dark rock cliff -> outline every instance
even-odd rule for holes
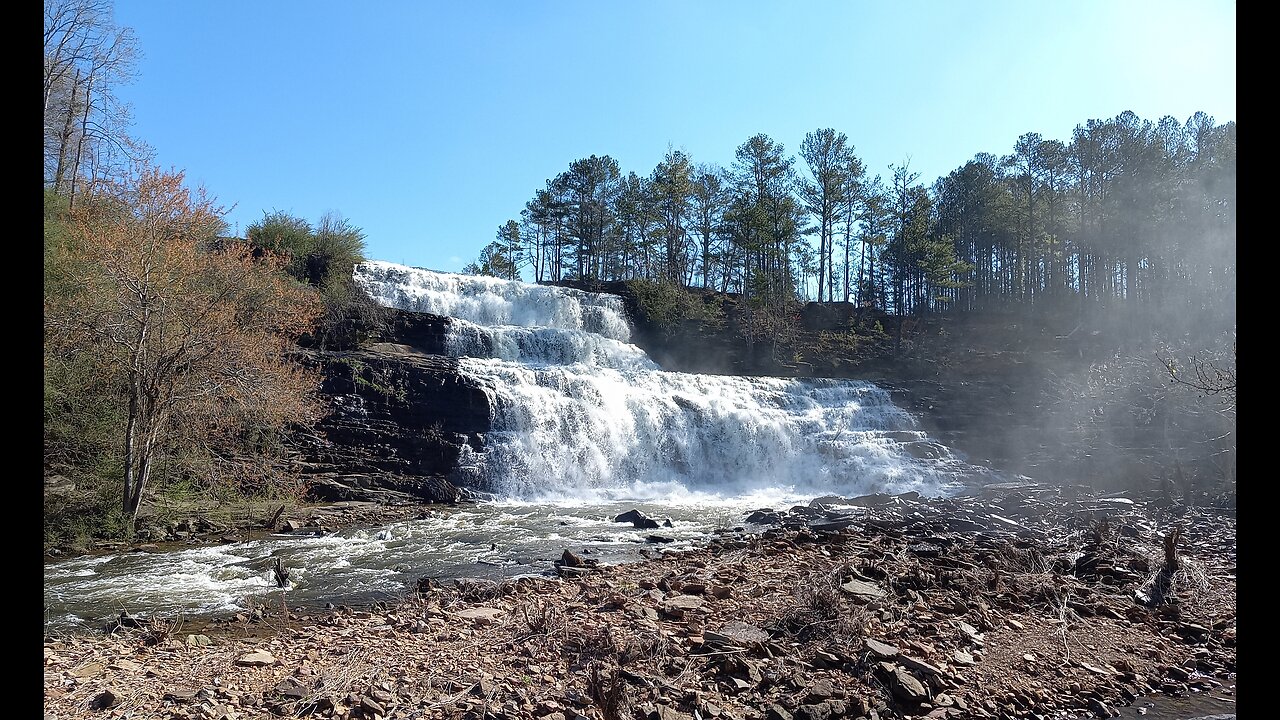
[[[427,354],[408,343],[383,343],[355,351],[306,351],[301,354],[304,362],[322,375],[321,392],[327,411],[313,433],[297,439],[305,477],[316,499],[356,499],[393,500],[407,496],[437,502],[456,502],[467,495],[448,480],[464,447],[480,450],[493,415],[488,393],[473,380],[458,372],[456,359]],[[415,340],[420,348],[440,339],[443,318],[422,316],[398,319],[402,340]]]
[[[695,300],[719,311],[673,323],[654,323],[626,282],[563,284],[622,295],[634,326],[633,341],[666,370],[722,374],[852,378],[873,381],[889,390],[897,402],[920,419],[922,428],[977,463],[1047,481],[1091,484],[1105,489],[1157,482],[1186,473],[1234,476],[1234,445],[1205,445],[1200,426],[1177,429],[1182,408],[1153,397],[1149,388],[1162,386],[1143,369],[1151,356],[1122,331],[1012,312],[901,318],[843,303],[809,304],[798,309],[784,345],[768,335],[748,344],[742,331],[745,313],[734,296],[703,292]],[[380,499],[408,496],[452,503],[467,494],[449,482],[466,447],[480,452],[493,415],[489,393],[458,371],[457,361],[443,356],[449,320],[440,316],[394,311],[370,344],[353,351],[305,351],[309,364],[321,371],[329,413],[298,446],[316,497]],[[1121,355],[1149,358],[1133,367],[1116,365]],[[1116,393],[1123,386],[1136,388],[1127,395]]]

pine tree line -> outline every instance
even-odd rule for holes
[[[1048,305],[1080,310],[1152,306],[1198,311],[1235,302],[1235,122],[1218,125],[1201,111],[1182,123],[1167,115],[1154,123],[1127,111],[1109,120],[1090,120],[1076,127],[1069,141],[1047,140],[1034,132],[1020,136],[1007,156],[983,153],[926,187],[908,161],[889,166],[889,178],[869,175],[846,135],[829,128],[812,131],[801,140],[799,158],[762,133],[739,145],[730,168],[694,163],[686,151],[670,149],[649,175],[623,174],[616,160],[606,155],[576,160],[534,193],[517,218],[506,221],[469,272],[516,278],[527,268],[534,281],[651,279],[742,294],[763,308],[800,300],[852,302],[898,314]]]

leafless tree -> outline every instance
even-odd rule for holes
[[[1168,373],[1171,383],[1181,384],[1207,396],[1220,396],[1229,409],[1234,409],[1236,401],[1237,383],[1235,364],[1236,345],[1233,341],[1230,363],[1220,360],[1208,360],[1196,355],[1190,356],[1185,366],[1180,366],[1172,356],[1160,358]]]
[[[114,22],[111,4],[108,0],[46,0],[44,6],[44,56],[43,79],[45,162],[45,183],[56,192],[68,194],[74,204],[77,187],[83,187],[83,180],[93,181],[148,157],[151,149],[127,135],[130,108],[116,96],[116,88],[133,80],[139,53],[132,29],[119,27]]]

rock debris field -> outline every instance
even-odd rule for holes
[[[662,551],[659,542],[645,546],[638,562],[599,567],[579,549],[566,547],[555,577],[420,583],[395,604],[298,612],[287,607],[287,596],[232,617],[201,621],[122,618],[110,632],[47,637],[43,648],[45,718],[184,718],[208,720],[272,717],[656,720],[833,720],[841,718],[1079,718],[1115,716],[1120,708],[1157,695],[1234,697],[1236,663],[1235,512],[1133,497],[1102,497],[1027,484],[1005,484],[963,497],[930,500],[911,495],[821,499],[787,510],[762,510],[689,551]]]

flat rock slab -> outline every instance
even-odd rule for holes
[[[683,616],[684,613],[697,610],[702,608],[705,602],[701,597],[689,595],[678,595],[660,602],[660,610],[666,614],[678,617]]]
[[[808,527],[815,532],[837,532],[845,529],[851,526],[855,522],[852,517],[847,519],[841,519],[825,521],[818,521],[810,523]]]
[[[272,665],[276,662],[276,658],[269,652],[265,650],[256,650],[241,656],[235,661],[236,665],[245,666],[267,666]]]
[[[895,657],[899,655],[899,648],[870,638],[866,638],[865,643],[867,650],[879,657],[887,659]]]
[[[748,623],[736,621],[725,625],[718,630],[704,630],[704,637],[706,642],[719,645],[746,647],[770,641],[770,635],[762,629]]]
[[[199,692],[198,688],[192,687],[176,686],[166,691],[163,697],[164,700],[183,703],[194,701],[197,697]]]
[[[975,627],[964,621],[956,621],[957,627],[972,641],[976,644],[980,645],[984,644],[984,633],[979,632]]]
[[[852,579],[840,585],[842,591],[861,598],[874,599],[883,597],[886,593],[875,584],[856,579]]]
[[[88,678],[100,675],[105,671],[105,667],[103,663],[95,662],[91,662],[70,672],[71,675],[78,678]]]
[[[496,608],[486,607],[478,607],[461,610],[453,613],[454,616],[462,619],[469,620],[484,625],[493,623],[498,618],[505,614],[505,611]]]
[[[950,679],[950,674],[945,672],[940,668],[922,660],[905,655],[901,655],[898,659],[899,662],[911,670],[929,675]]]

